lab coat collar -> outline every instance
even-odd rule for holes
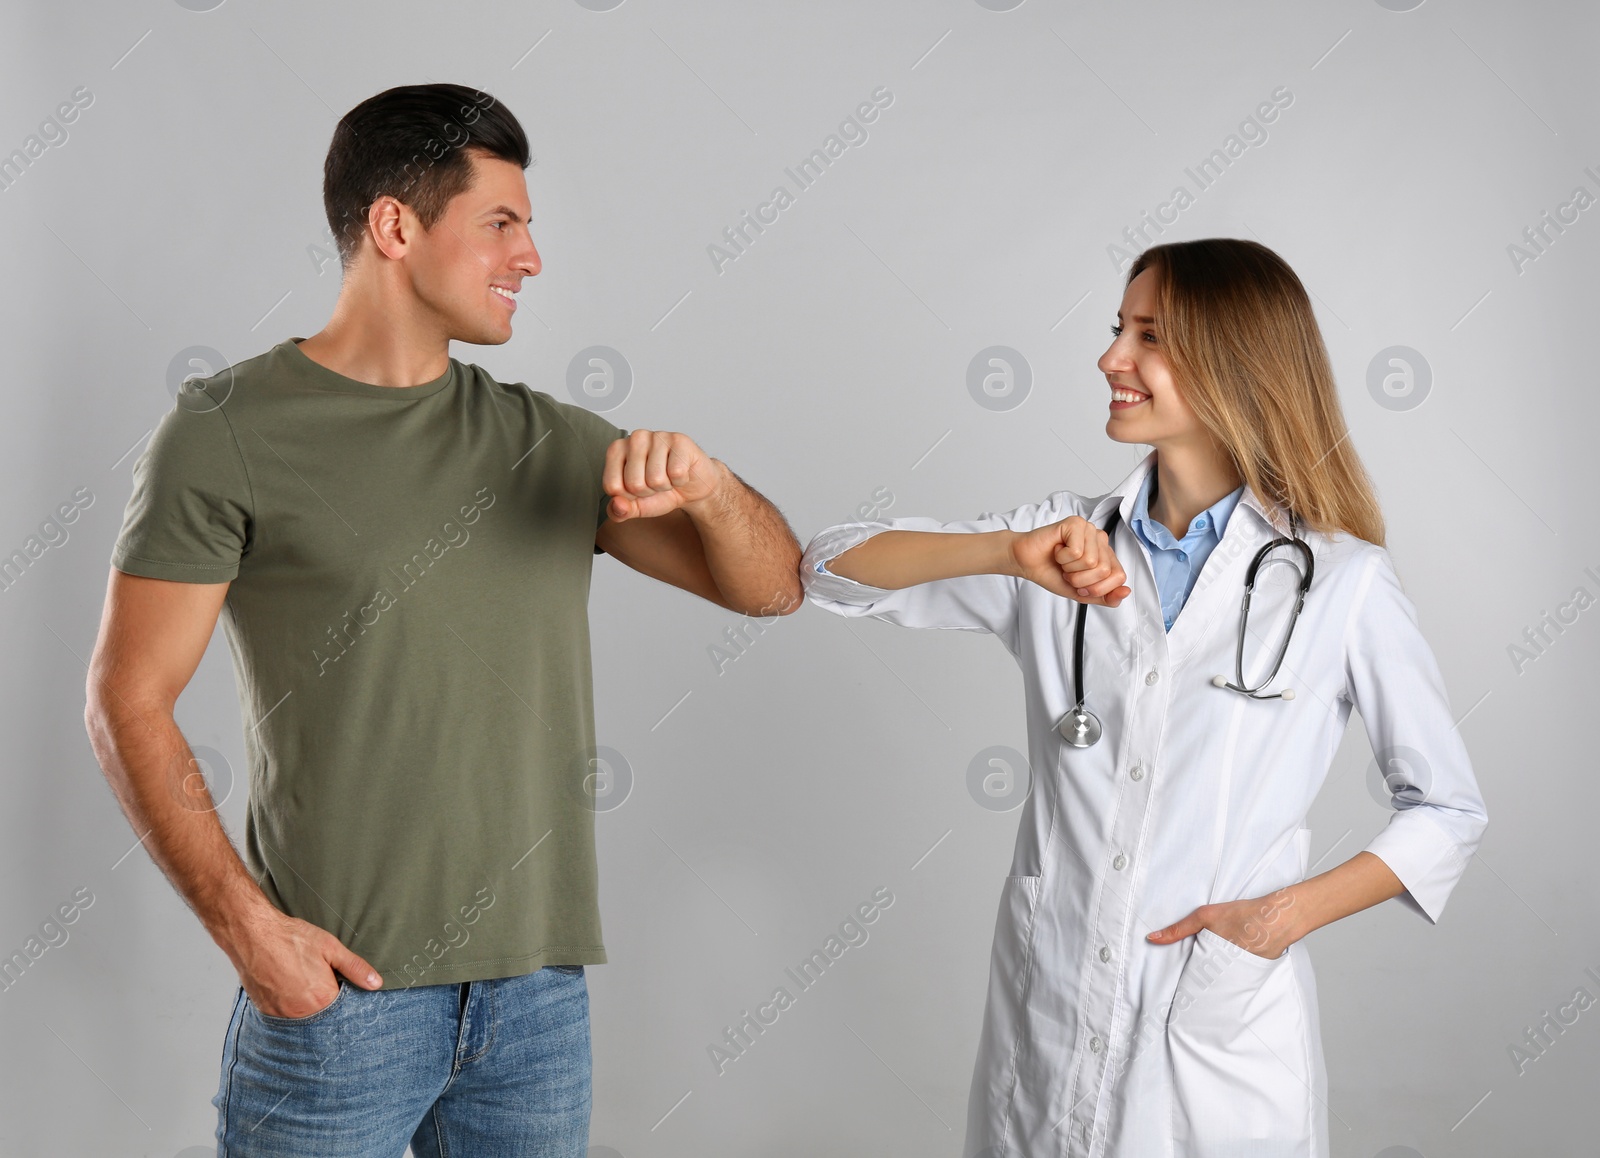
[[[1155,468],[1158,452],[1152,449],[1112,491],[1096,501],[1090,521],[1101,527],[1114,507],[1119,510],[1121,521],[1128,526],[1137,506],[1138,495],[1145,478]],[[1267,530],[1276,535],[1289,533],[1289,518],[1281,506],[1264,503],[1251,486],[1246,486],[1229,521],[1230,528],[1240,508],[1249,508]]]

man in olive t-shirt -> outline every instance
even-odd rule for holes
[[[529,230],[528,141],[516,119],[487,93],[431,83],[386,90],[341,117],[324,166],[324,203],[344,267],[339,297],[327,326],[184,386],[137,461],[87,685],[86,726],[97,756],[136,833],[239,973],[216,1093],[218,1153],[302,1158],[458,1154],[582,1158],[588,1146],[590,1064],[585,966],[606,961],[598,914],[590,774],[594,735],[587,607],[594,556],[602,551],[644,574],[743,614],[786,614],[800,607],[799,545],[779,511],[682,432],[621,428],[589,411],[449,356],[449,343],[500,344],[510,339],[517,293],[542,267]],[[229,840],[172,712],[220,618],[228,638],[243,721],[249,787],[242,858]]]
[[[111,561],[123,573],[167,580],[231,584],[221,617],[235,661],[250,784],[243,843],[244,861],[275,907],[335,933],[381,973],[385,987],[456,981],[605,961],[597,904],[592,810],[584,794],[594,744],[587,608],[595,535],[610,499],[600,487],[607,446],[627,434],[600,416],[452,358],[440,378],[416,386],[386,387],[349,379],[312,361],[293,338],[212,377],[188,382],[135,466],[135,487]]]

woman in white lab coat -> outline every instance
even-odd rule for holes
[[[1276,253],[1251,241],[1213,239],[1150,247],[1131,265],[1113,341],[1098,363],[1111,389],[1108,437],[1154,448],[1116,488],[1101,497],[1062,490],[1011,511],[962,522],[901,518],[832,526],[812,539],[801,568],[809,600],[837,614],[998,635],[1024,672],[1032,783],[999,906],[963,1155],[990,1158],[1328,1158],[1326,1088],[1314,974],[1301,939],[1313,929],[1392,897],[1433,923],[1476,848],[1488,818],[1435,661],[1385,548],[1382,516],[1343,421],[1330,364],[1302,283]],[[1312,876],[1307,815],[1355,707],[1393,795],[1388,824],[1352,856]],[[1278,546],[1259,566],[1246,630],[1240,612],[1247,573],[1260,548],[1293,529],[1314,555],[1310,586],[1280,664],[1273,670],[1305,566],[1296,547]],[[1085,615],[1083,705],[1103,727],[1092,746],[1072,747],[1073,628]]]

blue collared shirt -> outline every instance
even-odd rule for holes
[[[1176,617],[1184,605],[1207,558],[1222,536],[1229,517],[1243,493],[1243,485],[1195,517],[1181,540],[1175,538],[1165,526],[1150,516],[1148,506],[1150,492],[1157,474],[1154,466],[1145,475],[1130,521],[1132,528],[1149,549],[1166,629],[1170,631]]]

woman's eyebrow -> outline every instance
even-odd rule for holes
[[[1155,317],[1136,315],[1133,320],[1138,323],[1149,323],[1153,324],[1156,320]],[[1119,309],[1116,314],[1118,320],[1122,320],[1123,316]]]

